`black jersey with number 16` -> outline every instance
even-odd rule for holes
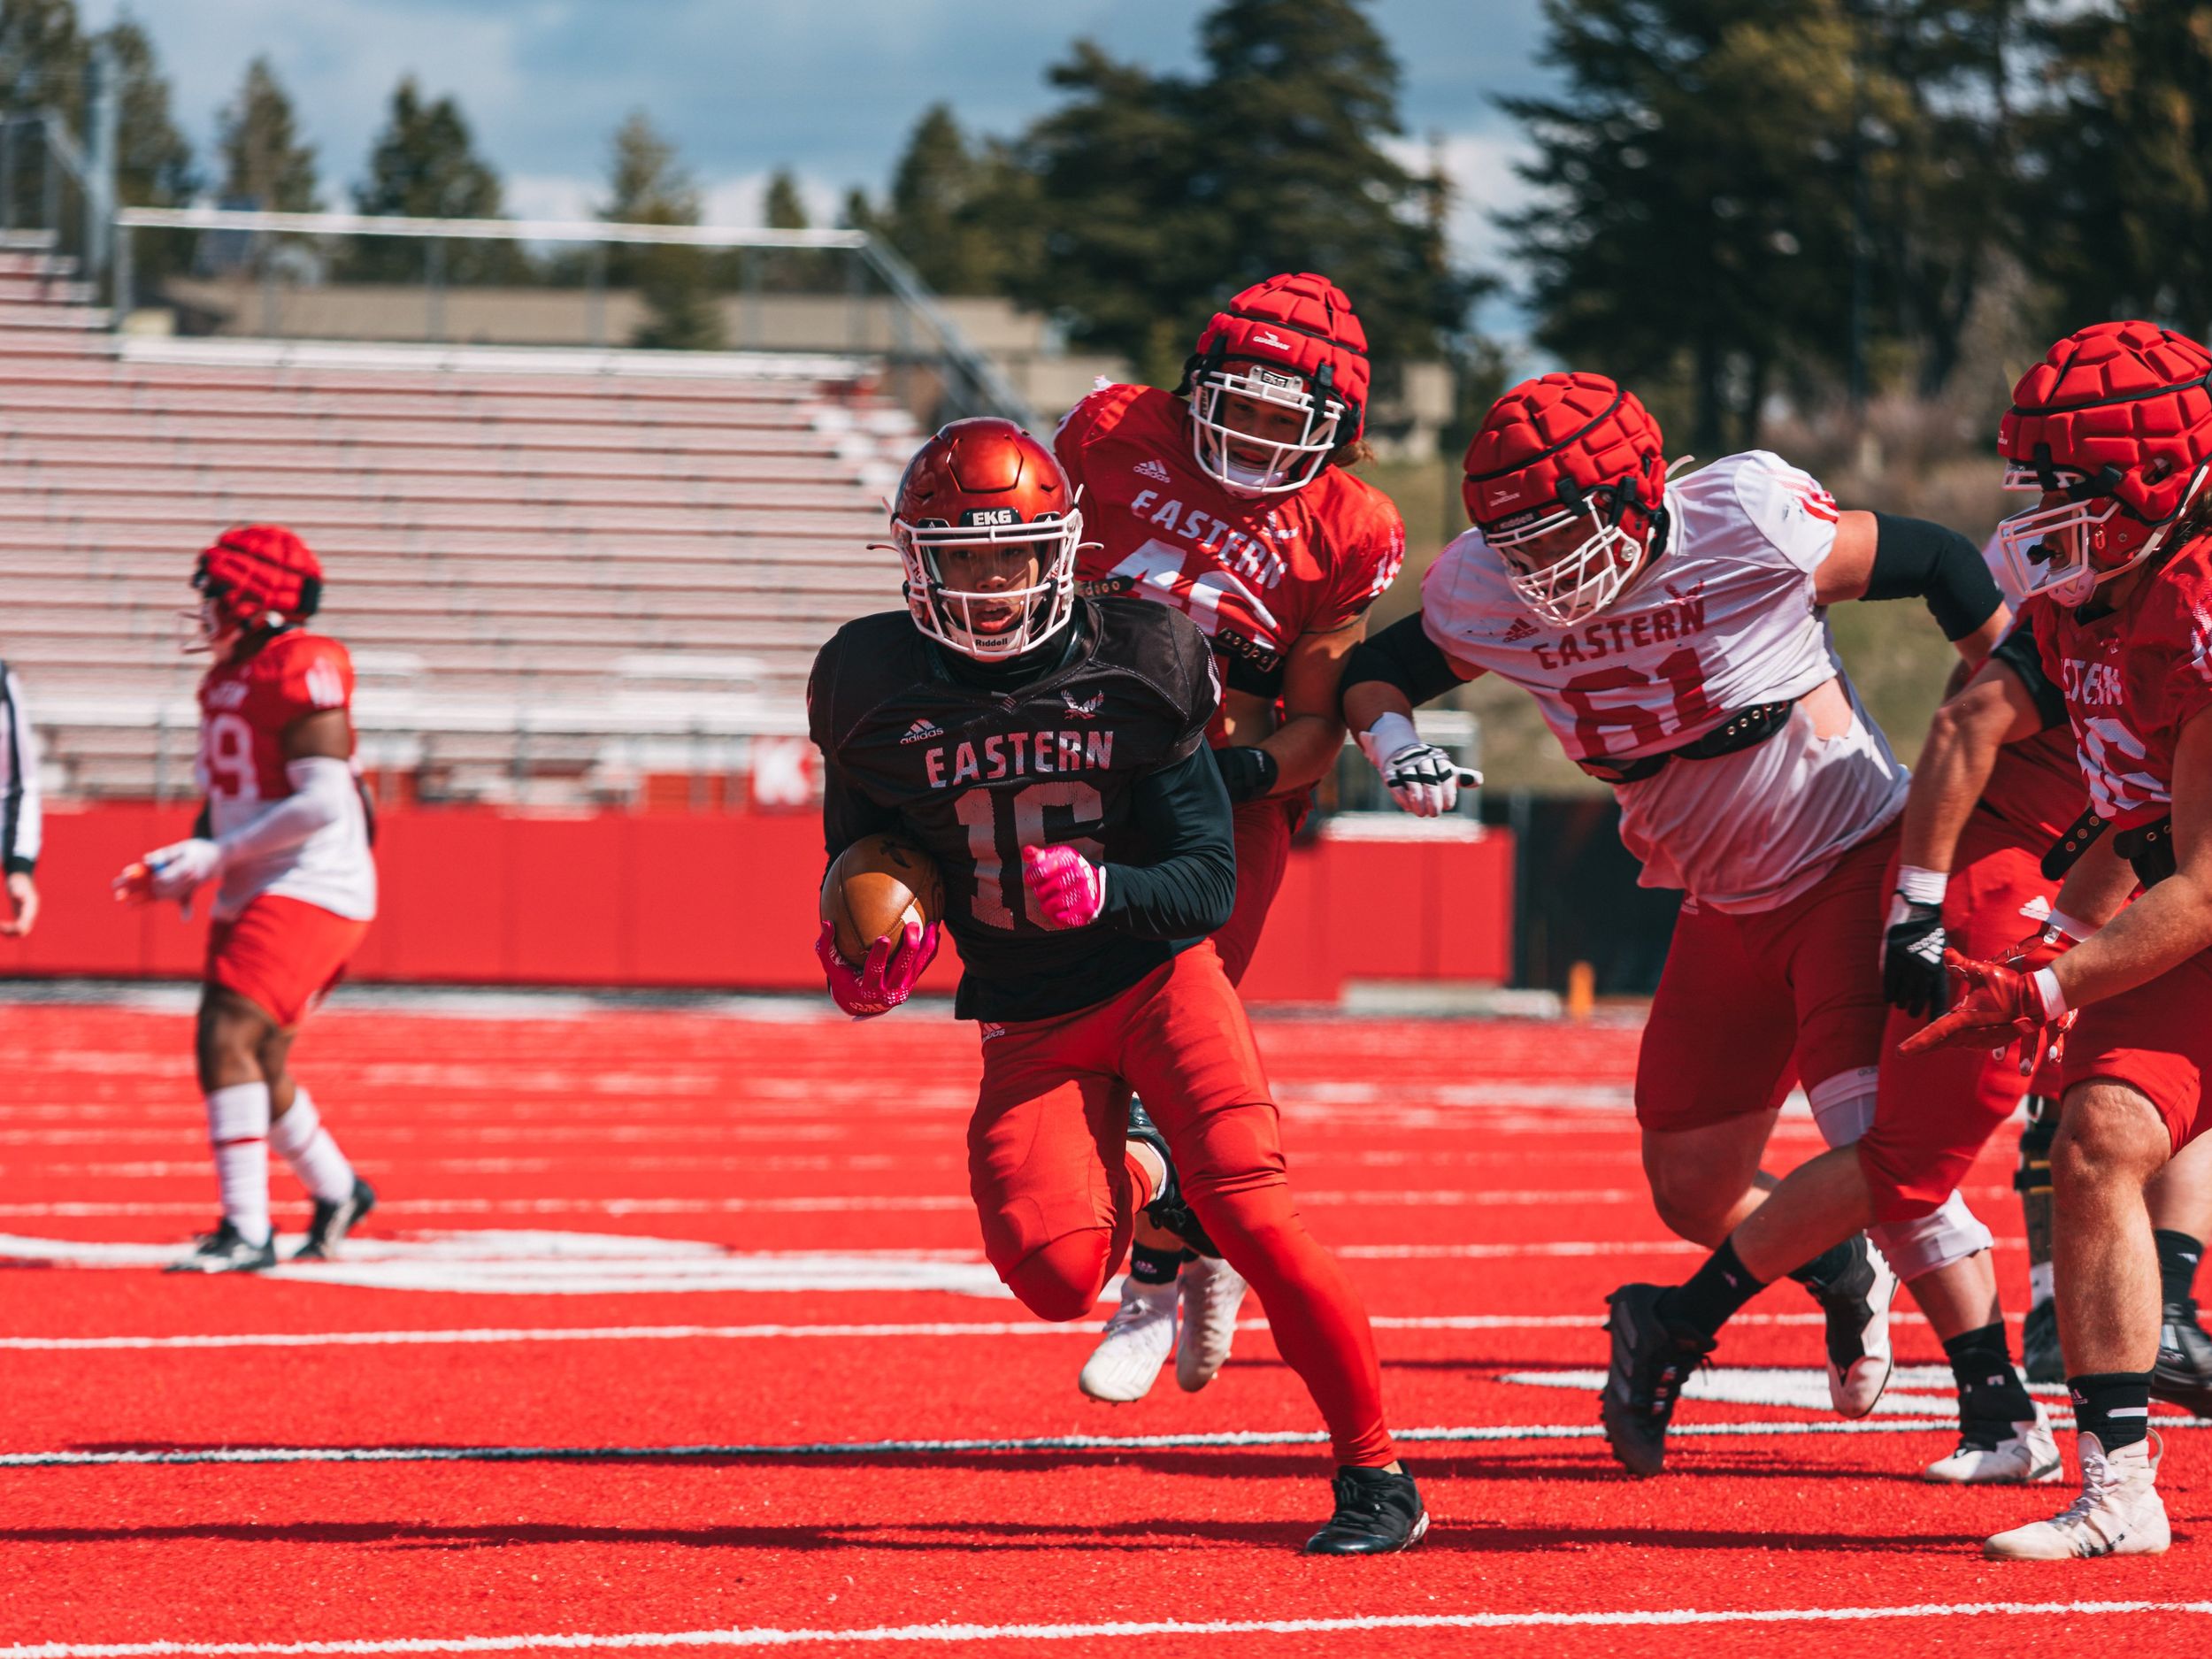
[[[904,611],[865,616],[842,627],[818,653],[809,687],[810,733],[826,758],[825,840],[831,856],[866,833],[900,832],[933,856],[944,874],[945,919],[966,967],[956,1006],[959,1017],[1010,1022],[1070,1012],[1118,994],[1192,941],[1140,937],[1103,926],[1063,932],[1047,925],[1022,879],[1021,848],[1068,842],[1101,864],[1148,865],[1162,855],[1132,807],[1140,780],[1186,761],[1201,747],[1219,694],[1206,640],[1185,616],[1145,600],[1079,600],[1072,640],[1056,668],[1020,683],[993,684],[922,637]]]

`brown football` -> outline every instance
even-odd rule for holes
[[[819,917],[834,924],[836,948],[848,964],[861,965],[873,942],[912,920],[926,925],[942,918],[942,886],[940,870],[929,855],[909,841],[889,834],[867,835],[845,849],[828,869],[820,894]]]

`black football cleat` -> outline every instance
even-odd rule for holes
[[[165,1271],[211,1274],[265,1271],[276,1266],[273,1236],[257,1246],[248,1243],[227,1217],[214,1232],[199,1237],[192,1252],[168,1265]]]
[[[357,1175],[352,1191],[345,1199],[334,1202],[317,1200],[305,1241],[295,1254],[293,1261],[326,1262],[336,1259],[344,1240],[377,1204],[377,1194],[367,1183]]]
[[[2067,1373],[2059,1340],[2055,1299],[2047,1298],[2033,1303],[2025,1317],[2022,1345],[2022,1368],[2028,1382],[2034,1384],[2057,1384],[2065,1382]]]
[[[1130,1102],[1126,1138],[1148,1145],[1157,1153],[1166,1171],[1165,1185],[1145,1207],[1144,1213],[1153,1225],[1174,1234],[1189,1248],[1208,1257],[1219,1258],[1221,1254],[1184,1198],[1166,1138],[1149,1116],[1140,1099],[1133,1094]]]
[[[1372,1555],[1400,1552],[1414,1547],[1425,1535],[1430,1523],[1413,1478],[1409,1473],[1341,1465],[1332,1481],[1336,1507],[1331,1519],[1304,1544],[1302,1553],[1317,1555]]]
[[[1663,1470],[1666,1432],[1682,1386],[1705,1362],[1715,1343],[1694,1331],[1671,1325],[1659,1316],[1656,1306],[1666,1287],[1643,1284],[1622,1286],[1608,1298],[1611,1310],[1606,1327],[1611,1334],[1609,1370],[1601,1398],[1601,1420],[1614,1455],[1631,1473],[1641,1478],[1655,1475]]]
[[[2200,1325],[2194,1299],[2185,1298],[2165,1306],[2159,1348],[2151,1382],[2152,1397],[2180,1407],[2199,1417],[2212,1417],[2212,1339]]]

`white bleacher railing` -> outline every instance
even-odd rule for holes
[[[346,242],[396,239],[425,244],[423,337],[438,342],[445,338],[445,298],[458,288],[445,276],[444,250],[456,244],[486,242],[581,249],[588,257],[584,285],[590,345],[604,346],[606,252],[614,248],[677,248],[738,254],[742,268],[736,285],[741,304],[758,305],[760,256],[817,254],[843,260],[841,295],[850,318],[849,348],[866,348],[866,303],[878,296],[891,307],[894,337],[879,354],[896,365],[924,365],[936,371],[951,412],[1002,414],[1035,430],[1039,417],[996,365],[972,344],[898,252],[863,231],[785,230],[589,221],[417,218],[331,213],[289,213],[195,208],[123,210],[116,213],[114,312],[121,326],[136,303],[134,237],[141,231],[194,232],[229,240],[232,261],[251,263],[272,295],[280,265],[267,251],[283,246],[334,249]],[[313,284],[327,280],[311,257],[307,274]]]

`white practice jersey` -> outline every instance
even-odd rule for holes
[[[1901,812],[1909,780],[1844,675],[1811,575],[1832,548],[1839,515],[1833,500],[1811,477],[1766,451],[1750,451],[1724,458],[1668,485],[1671,530],[1663,553],[1599,615],[1564,632],[1537,620],[1513,592],[1499,555],[1471,528],[1452,541],[1423,580],[1423,615],[1428,637],[1459,663],[1498,674],[1529,690],[1567,753],[1578,759],[1618,760],[1678,749],[1753,706],[1799,699],[1832,678],[1839,680],[1854,716],[1847,732],[1822,740],[1802,706],[1767,741],[1713,760],[1675,760],[1645,780],[1617,786],[1624,843],[1643,865],[1643,885],[1686,889],[1697,902],[1726,912],[1776,909],[1810,888],[1840,853],[1879,831]]]

